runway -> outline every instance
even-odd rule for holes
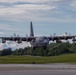
[[[8,65],[4,64],[0,64],[0,75],[69,75],[67,74],[72,75],[76,75],[76,65],[74,64],[6,64]]]
[[[32,70],[26,70],[28,71],[24,70],[26,71],[2,71],[1,70],[0,75],[76,75],[76,70],[34,70],[36,71]]]

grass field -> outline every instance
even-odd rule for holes
[[[32,56],[11,56],[13,55],[9,56],[0,56],[0,64],[32,64],[34,61],[36,64],[40,64],[53,63],[76,63],[76,54],[63,54],[65,55],[55,56],[46,57]]]

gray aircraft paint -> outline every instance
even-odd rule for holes
[[[32,27],[32,22],[30,22],[30,37],[34,37],[33,26]]]

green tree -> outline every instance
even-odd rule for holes
[[[76,53],[76,43],[72,43],[70,49],[71,54],[72,53]]]
[[[9,49],[3,49],[0,53],[1,56],[10,55],[12,54],[12,52],[11,48],[7,48]]]

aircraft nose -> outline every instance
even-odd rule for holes
[[[44,40],[44,43],[47,44],[50,42],[48,40]]]

